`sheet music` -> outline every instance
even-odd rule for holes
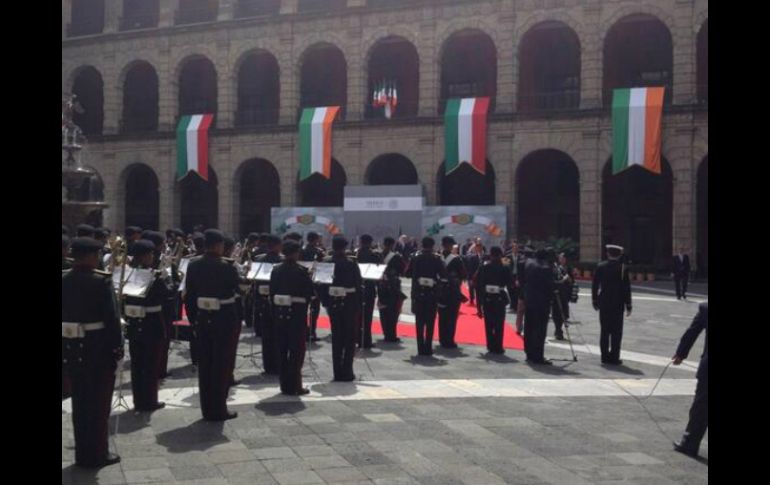
[[[313,275],[312,279],[314,283],[323,284],[332,284],[333,280],[335,265],[334,263],[316,263],[315,267],[315,271]]]
[[[360,263],[359,262],[359,266],[361,273],[362,278],[368,280],[381,280],[387,265],[382,264]]]
[[[246,279],[251,280],[255,280],[258,273],[263,263],[253,262],[247,274]]]
[[[259,270],[255,278],[258,281],[270,281],[270,276],[273,269],[275,265],[274,263],[261,263]]]
[[[154,270],[150,269],[134,269],[127,279],[123,288],[123,294],[128,296],[144,298],[151,285],[154,280]]]
[[[315,261],[298,261],[298,264],[306,268],[311,271],[313,270],[316,263]]]
[[[114,289],[117,293],[119,291],[121,283],[120,279],[121,273],[121,269],[116,267],[116,271],[112,272],[112,278]],[[135,269],[126,265],[123,281],[126,282],[130,275]]]
[[[182,280],[179,287],[178,291],[183,292],[186,287],[186,283],[187,269],[190,262],[191,258],[181,258],[179,265],[179,270],[182,274]]]

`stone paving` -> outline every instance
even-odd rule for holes
[[[579,303],[571,306],[573,325],[569,328],[578,360],[572,361],[568,343],[548,340],[546,356],[557,360],[552,368],[532,367],[524,363],[523,352],[508,350],[504,356],[488,356],[483,347],[464,345],[458,351],[438,351],[433,358],[416,357],[416,342],[407,338],[400,344],[379,343],[373,351],[360,352],[355,362],[356,383],[331,383],[330,340],[314,345],[304,367],[304,378],[312,393],[302,398],[280,396],[276,380],[262,376],[259,355],[253,360],[246,354],[259,351],[259,341],[243,329],[236,374],[243,384],[232,390],[230,406],[240,417],[222,424],[200,421],[196,381],[186,343],[174,343],[170,359],[173,376],[164,382],[161,392],[169,407],[150,415],[116,411],[111,419],[111,430],[118,429],[110,446],[124,458],[120,464],[89,472],[72,466],[74,454],[69,400],[62,402],[62,484],[120,484],[149,483],[203,485],[350,483],[402,484],[705,484],[708,480],[708,433],[702,445],[700,461],[672,452],[670,441],[679,437],[685,426],[695,383],[695,368],[704,342],[701,336],[687,363],[679,367],[665,367],[682,333],[689,324],[702,297],[683,302],[660,292],[634,293],[634,312],[625,325],[622,357],[625,365],[615,368],[601,365],[598,356],[598,318],[586,289],[582,289]],[[665,369],[665,373],[652,396],[648,396]],[[130,384],[123,384],[130,405]],[[403,321],[410,321],[407,304]]]

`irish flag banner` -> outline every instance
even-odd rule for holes
[[[445,173],[450,173],[463,163],[468,163],[481,174],[485,173],[487,121],[487,113],[490,99],[486,97],[476,98],[449,99],[446,106],[445,115]]]
[[[300,153],[300,181],[304,180],[317,172],[327,179],[331,176],[331,142],[332,124],[340,108],[339,106],[304,108],[302,114],[299,127]]]
[[[646,88],[615,89],[613,95],[612,115],[613,139],[612,155],[614,175],[634,165],[638,165],[657,174],[661,174],[661,124],[664,87],[648,87]]]
[[[184,177],[188,172],[193,171],[198,173],[204,180],[208,181],[208,130],[213,119],[213,114],[200,114],[196,115],[183,116],[180,121],[177,130],[177,148],[178,164],[177,166],[178,178]]]

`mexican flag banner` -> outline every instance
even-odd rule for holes
[[[191,171],[197,172],[204,180],[208,181],[208,131],[213,119],[213,114],[199,114],[197,115],[190,115],[182,117],[177,128],[177,177],[181,178]]]
[[[613,94],[612,115],[612,171],[616,174],[634,165],[639,165],[648,170],[657,174],[661,174],[661,127],[664,87],[648,87],[646,88],[615,89]]]
[[[331,142],[332,124],[340,108],[338,105],[329,107],[304,108],[299,125],[300,157],[300,181],[304,180],[317,172],[327,179],[331,177]]]
[[[468,163],[481,174],[485,174],[486,160],[487,114],[490,98],[485,96],[480,98],[460,98],[449,99],[446,106],[445,115],[445,173],[449,174],[463,163]]]

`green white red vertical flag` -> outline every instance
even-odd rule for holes
[[[612,115],[613,136],[612,149],[612,165],[614,175],[634,165],[638,165],[657,174],[661,174],[661,141],[662,109],[664,94],[664,87],[648,87],[646,88],[615,89],[613,94]]]
[[[208,181],[208,131],[213,119],[213,114],[186,115],[181,118],[177,128],[177,177],[181,178],[191,171],[198,173],[204,180]]]
[[[317,172],[327,179],[331,177],[332,124],[340,108],[340,106],[304,108],[299,125],[300,157],[300,181],[304,180]]]
[[[485,174],[486,162],[487,114],[490,100],[489,96],[478,98],[454,98],[447,101],[445,113],[445,173],[450,173],[463,163],[468,163],[481,174]]]

